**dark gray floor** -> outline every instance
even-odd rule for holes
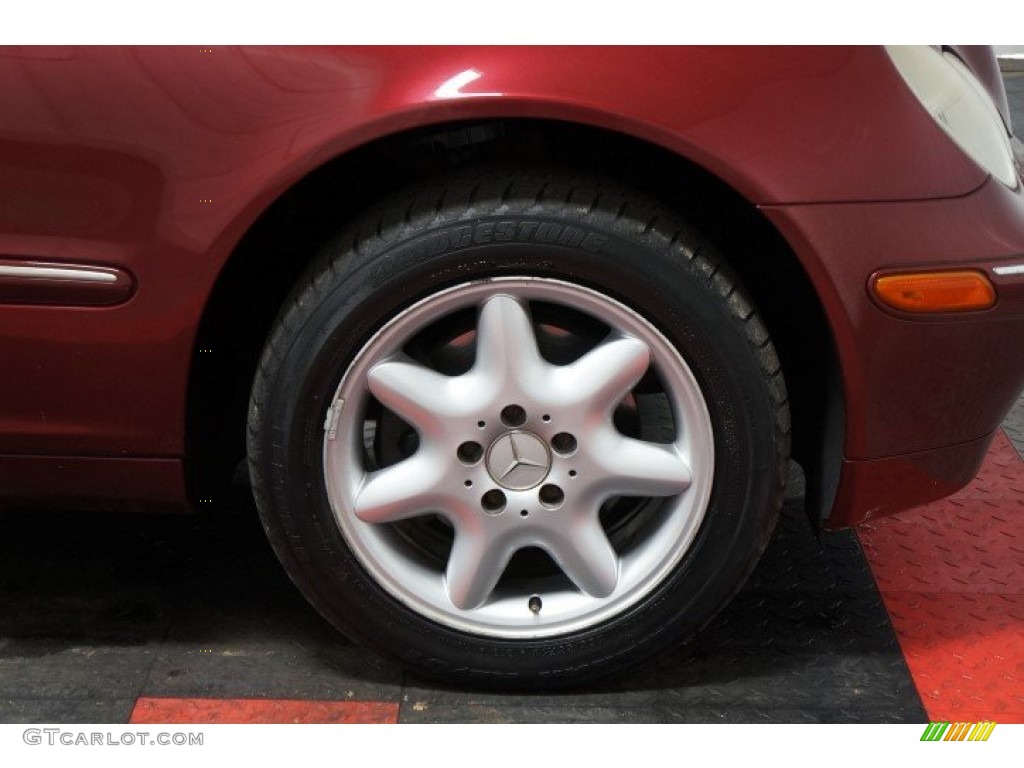
[[[1022,395],[1003,423],[1003,428],[1009,438],[1014,445],[1019,455],[1024,459],[1024,395]]]

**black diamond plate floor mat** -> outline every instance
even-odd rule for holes
[[[296,593],[273,559],[252,509],[241,497],[236,508],[191,518],[37,512],[0,514],[0,721],[125,722],[145,703],[146,717],[188,718],[214,702],[220,719],[241,722],[257,717],[259,699],[290,702],[268,705],[302,718],[335,711],[345,721],[392,719],[413,722],[920,722],[926,719],[865,559],[852,533],[828,534],[819,542],[794,499],[789,502],[761,564],[731,606],[687,647],[676,650],[633,675],[593,689],[543,695],[477,694],[419,682],[336,636]],[[295,710],[303,701],[320,703],[311,714]],[[322,702],[351,702],[343,711],[324,707]]]

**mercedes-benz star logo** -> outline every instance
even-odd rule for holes
[[[487,452],[486,465],[491,477],[502,487],[512,490],[525,490],[540,484],[548,474],[551,464],[551,458],[546,443],[532,433],[521,431],[511,431],[500,436],[492,443]]]

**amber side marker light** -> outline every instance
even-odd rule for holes
[[[900,311],[912,313],[935,313],[976,311],[990,309],[996,303],[996,293],[992,284],[983,273],[971,270],[920,272],[876,276],[871,282],[873,293],[884,305]]]

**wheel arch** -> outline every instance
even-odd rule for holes
[[[686,216],[718,247],[749,289],[775,341],[789,388],[793,423],[793,455],[806,471],[808,513],[816,524],[827,516],[838,480],[844,434],[844,396],[838,355],[825,308],[804,265],[772,223],[735,188],[690,159],[654,143],[627,134],[580,123],[548,119],[488,118],[396,131],[327,160],[295,182],[259,214],[230,253],[208,297],[199,324],[188,384],[185,436],[187,478],[191,499],[209,498],[222,492],[244,454],[244,439],[249,390],[264,341],[287,294],[330,234],[371,204],[419,180],[475,165],[544,164],[603,175],[630,185]]]

